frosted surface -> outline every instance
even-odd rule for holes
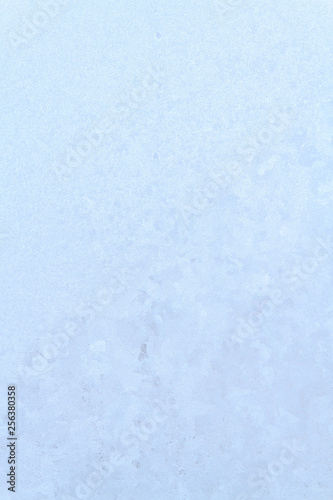
[[[0,498],[4,500],[248,500],[333,500],[333,440],[332,369],[333,305],[332,298],[333,216],[333,93],[332,80],[333,0],[146,0],[0,0],[0,282],[0,363],[1,385]],[[16,493],[7,490],[7,386],[17,386],[17,442]]]

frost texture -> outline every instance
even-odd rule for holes
[[[5,500],[13,498],[6,485],[7,451],[6,384],[18,384],[18,467],[17,500],[248,500],[254,498],[278,500],[331,500],[333,495],[332,462],[333,451],[332,358],[333,312],[332,295],[333,123],[332,51],[333,3],[329,0],[271,0],[145,1],[5,0],[0,5],[1,128],[0,145],[1,356],[2,403],[0,496]]]

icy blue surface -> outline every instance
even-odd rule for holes
[[[333,318],[332,270],[333,248],[332,216],[333,212],[333,89],[332,84],[333,0],[146,0],[1,0],[0,7],[0,281],[1,464],[0,498],[4,500],[255,500],[333,500],[333,449],[332,360]],[[7,491],[7,385],[17,383],[17,493]]]

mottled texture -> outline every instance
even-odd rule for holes
[[[332,367],[333,311],[332,275],[333,249],[332,219],[333,211],[333,89],[332,84],[333,0],[147,0],[2,0],[0,7],[0,161],[0,282],[1,465],[0,498],[4,500],[247,500],[333,500],[333,389]],[[16,494],[7,491],[7,384],[17,383],[18,462]]]

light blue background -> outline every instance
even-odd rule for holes
[[[1,390],[1,499],[14,497],[6,490],[7,384],[18,384],[18,480],[16,500],[71,500],[78,498],[109,500],[247,500],[255,498],[278,500],[332,500],[332,417],[332,276],[333,140],[332,39],[333,5],[331,0],[271,0],[205,1],[72,0],[48,2],[12,0],[0,4],[0,166]],[[242,321],[259,321],[259,327],[247,327],[243,340],[231,341]],[[284,300],[262,313],[274,290],[284,294]],[[84,155],[85,133],[93,141]],[[294,454],[285,455],[286,446],[294,447]]]

